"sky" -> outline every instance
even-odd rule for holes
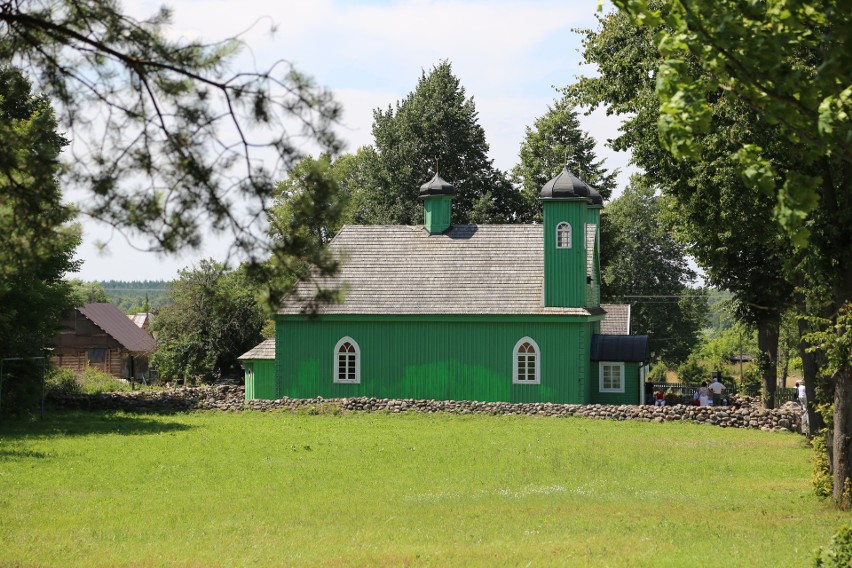
[[[505,171],[514,167],[525,132],[559,95],[555,89],[575,82],[578,75],[594,75],[594,68],[581,65],[581,36],[572,29],[595,27],[596,4],[593,0],[526,1],[492,0],[381,0],[367,1],[319,0],[172,0],[173,22],[169,35],[214,42],[248,30],[243,37],[249,48],[236,63],[262,69],[283,58],[332,92],[345,109],[338,133],[350,151],[371,143],[372,110],[395,104],[413,90],[421,74],[443,60],[449,60],[468,97],[473,97],[495,166]],[[202,258],[226,259],[227,240],[207,238],[201,249],[169,257],[141,251],[142,241],[127,238],[92,220],[83,219],[84,240],[76,256],[84,261],[77,278],[88,280],[170,280],[176,278],[179,269],[192,266]],[[580,118],[584,129],[598,141],[597,154],[610,169],[620,167],[622,188],[632,170],[628,165],[629,155],[614,152],[604,145],[617,134],[619,120],[600,110]],[[162,3],[144,0],[125,0],[124,7],[136,18],[155,12]]]

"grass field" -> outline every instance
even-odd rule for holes
[[[800,436],[672,423],[658,424],[512,416],[393,414],[314,415],[283,413],[196,413],[169,415],[58,413],[41,422],[0,422],[0,566],[182,566],[369,565],[782,566],[808,566],[812,554],[848,517],[811,496],[809,450]]]

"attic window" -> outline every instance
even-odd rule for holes
[[[356,384],[360,383],[360,350],[358,345],[354,340],[349,337],[344,337],[339,341],[335,347],[334,368],[334,383],[351,383]]]
[[[560,222],[556,228],[556,248],[561,249],[570,249],[572,246],[572,236],[571,225],[566,222]]]
[[[524,337],[516,343],[514,351],[513,364],[513,384],[540,384],[540,363],[539,350],[537,344],[530,337]]]

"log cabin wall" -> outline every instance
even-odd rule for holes
[[[131,365],[123,362],[132,355],[125,350],[121,344],[75,309],[72,314],[60,322],[60,332],[56,339],[56,345],[53,355],[54,363],[61,367],[77,372],[83,372],[87,366],[96,368],[118,378],[129,378]],[[134,368],[134,375],[139,373]]]

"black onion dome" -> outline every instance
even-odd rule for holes
[[[539,198],[593,198],[596,193],[600,199],[600,195],[587,184],[572,174],[566,165],[559,174],[544,185],[539,194]]]
[[[440,195],[447,195],[452,196],[456,195],[456,190],[454,186],[442,179],[437,172],[434,177],[428,182],[421,185],[419,193],[420,196]]]
[[[590,190],[590,197],[593,205],[603,205],[603,201],[602,197],[599,192],[593,188],[594,187],[589,186]]]

